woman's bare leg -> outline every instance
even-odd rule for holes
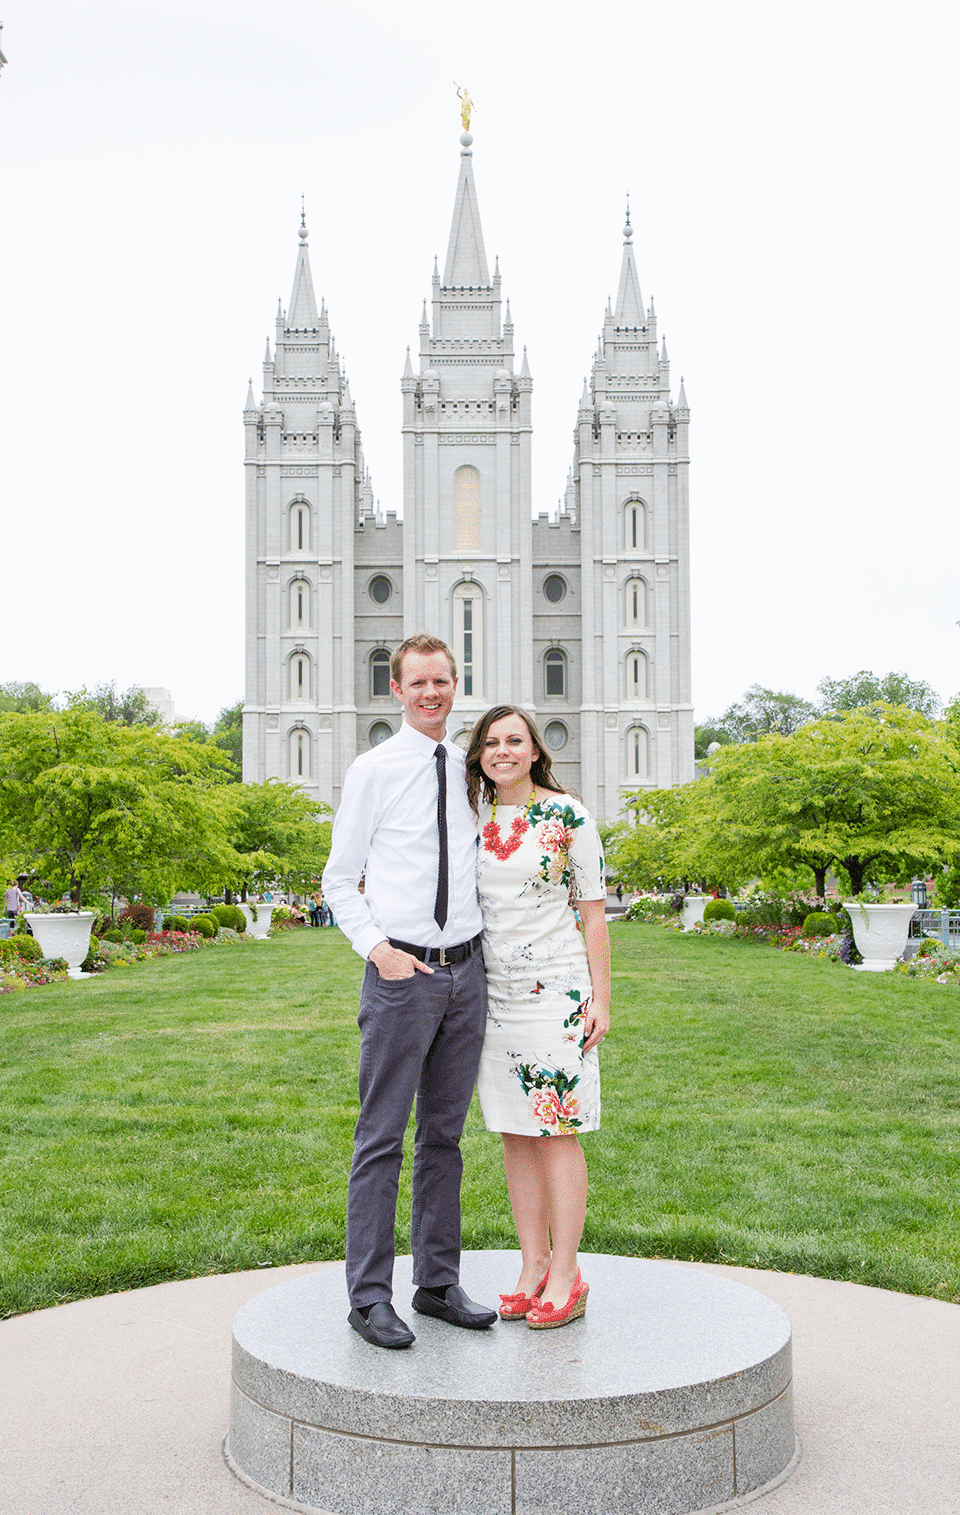
[[[549,1280],[542,1296],[544,1302],[560,1307],[566,1304],[576,1278],[578,1269],[577,1254],[584,1226],[587,1194],[587,1170],[585,1158],[577,1136],[571,1135],[536,1138],[552,1241],[552,1255]]]
[[[544,1172],[537,1149],[548,1139],[503,1133],[504,1167],[511,1206],[523,1260],[522,1269],[514,1292],[532,1295],[550,1266],[550,1221]]]

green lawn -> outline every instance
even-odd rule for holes
[[[957,1208],[960,996],[952,989],[900,976],[857,974],[828,963],[718,938],[684,937],[652,927],[614,927],[614,1024],[603,1050],[604,1127],[584,1140],[592,1175],[586,1250],[727,1261],[848,1279],[956,1301],[960,1298],[960,1219]],[[171,1278],[342,1256],[346,1183],[356,1105],[356,997],[361,965],[338,931],[287,933],[269,944],[207,950],[0,998],[0,1268],[0,1315]],[[464,1246],[514,1246],[497,1138],[486,1135],[474,1103],[465,1136]]]

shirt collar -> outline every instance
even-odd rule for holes
[[[442,745],[449,751],[450,745],[449,736],[445,737],[440,743],[419,731],[404,719],[399,734],[406,744],[421,752],[425,756],[434,756],[438,745]]]

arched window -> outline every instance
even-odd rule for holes
[[[296,579],[290,584],[289,597],[289,625],[293,631],[308,630],[311,624],[310,587],[307,581],[302,579]]]
[[[290,552],[309,551],[311,547],[311,509],[309,504],[306,500],[298,499],[292,502],[289,508],[289,548]]]
[[[311,667],[309,655],[302,651],[297,650],[291,656],[289,662],[290,677],[289,684],[290,693],[289,697],[292,702],[310,701],[311,697]]]
[[[643,726],[634,725],[626,732],[626,776],[628,780],[645,781],[649,776],[649,743],[648,732]]]
[[[296,727],[291,730],[289,740],[289,775],[292,780],[309,780],[311,773],[311,744],[309,732],[302,728]]]
[[[628,653],[626,661],[626,682],[625,695],[628,700],[646,700],[650,698],[649,663],[645,651],[633,649]]]
[[[647,506],[641,499],[632,498],[627,500],[624,507],[624,546],[627,553],[644,551],[647,546]]]
[[[546,697],[553,698],[565,698],[567,693],[567,662],[566,655],[560,648],[550,648],[544,656],[544,692]]]
[[[627,579],[625,587],[625,625],[627,629],[644,628],[648,625],[648,587],[644,579],[637,577]]]
[[[457,469],[454,476],[455,510],[455,547],[457,551],[479,551],[481,546],[480,525],[480,475],[475,467],[464,465]]]
[[[479,585],[471,580],[456,585],[453,594],[453,644],[461,681],[461,692],[466,697],[481,697],[483,688],[483,598]]]
[[[385,649],[377,649],[370,657],[370,694],[372,698],[390,697],[390,655]]]

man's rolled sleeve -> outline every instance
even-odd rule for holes
[[[324,895],[332,907],[337,924],[350,941],[355,952],[365,959],[379,942],[386,940],[384,932],[373,923],[367,903],[358,890],[359,881],[365,871],[371,840],[378,824],[377,786],[375,772],[354,764],[345,777],[341,800],[333,825],[331,852],[323,873],[322,884]]]

